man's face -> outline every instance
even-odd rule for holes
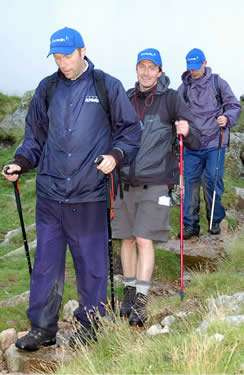
[[[57,65],[66,78],[73,80],[74,80],[80,76],[84,68],[84,57],[86,52],[86,48],[81,48],[81,50],[76,49],[72,54],[68,55],[57,53],[54,54],[54,58]]]
[[[206,60],[202,65],[200,69],[196,70],[190,70],[191,75],[193,79],[198,79],[202,77],[204,75],[205,69],[207,62]]]
[[[157,66],[152,62],[149,60],[142,60],[137,66],[136,68],[139,85],[140,90],[142,91],[146,91],[155,86],[159,77],[161,76],[162,72],[159,71],[159,66]]]

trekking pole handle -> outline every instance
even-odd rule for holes
[[[16,175],[14,174],[19,175],[21,174],[21,170],[19,171],[17,171],[17,170],[11,173],[8,173],[8,171],[10,168],[8,165],[4,170],[4,174],[9,175]]]
[[[94,163],[98,165],[102,163],[101,162],[104,160],[103,156],[99,155],[94,161]]]

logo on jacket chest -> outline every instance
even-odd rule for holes
[[[98,103],[99,103],[99,98],[96,96],[86,96],[85,101],[85,102]]]

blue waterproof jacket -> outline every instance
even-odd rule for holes
[[[105,175],[99,171],[94,163],[95,158],[102,154],[108,154],[114,149],[120,149],[123,155],[125,164],[133,160],[138,150],[141,136],[141,129],[138,117],[128,99],[125,91],[120,81],[109,75],[104,73],[105,86],[107,90],[112,122],[112,129],[105,112],[100,103],[95,90],[92,71],[95,67],[87,57],[88,69],[76,80],[70,80],[65,78],[59,70],[57,74],[56,85],[53,90],[48,109],[46,102],[47,87],[50,77],[43,79],[37,88],[29,109],[26,119],[26,125],[24,141],[17,150],[15,154],[15,160],[20,156],[28,161],[32,168],[38,167],[36,186],[38,196],[63,202],[71,203],[101,201],[106,199],[105,188]]]
[[[182,74],[182,80],[183,82],[178,89],[179,94],[184,97],[185,85],[187,88],[187,98],[188,96],[191,111],[194,116],[194,120],[195,126],[201,131],[201,149],[205,149],[214,147],[218,147],[219,139],[219,130],[220,128],[216,120],[217,117],[224,114],[228,119],[227,127],[224,136],[223,147],[227,146],[229,138],[229,129],[235,125],[241,112],[241,106],[227,82],[218,76],[219,87],[221,94],[223,104],[217,102],[216,95],[216,91],[214,87],[211,68],[207,67],[205,69],[205,73],[200,79],[193,79],[189,70]]]

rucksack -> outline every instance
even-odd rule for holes
[[[217,103],[218,104],[222,105],[223,103],[221,92],[219,85],[219,78],[218,74],[212,74],[212,85],[215,92],[215,95]],[[188,85],[184,84],[184,91],[183,96],[185,101],[188,105],[190,104],[189,99],[187,95],[187,93]]]
[[[104,73],[103,71],[98,69],[94,69],[93,72],[93,76],[95,89],[99,100],[107,116],[112,129],[112,125],[111,116],[109,103],[108,96],[104,81]],[[48,109],[53,93],[57,80],[57,76],[55,73],[49,80],[47,85],[46,94],[45,100],[47,109]]]

